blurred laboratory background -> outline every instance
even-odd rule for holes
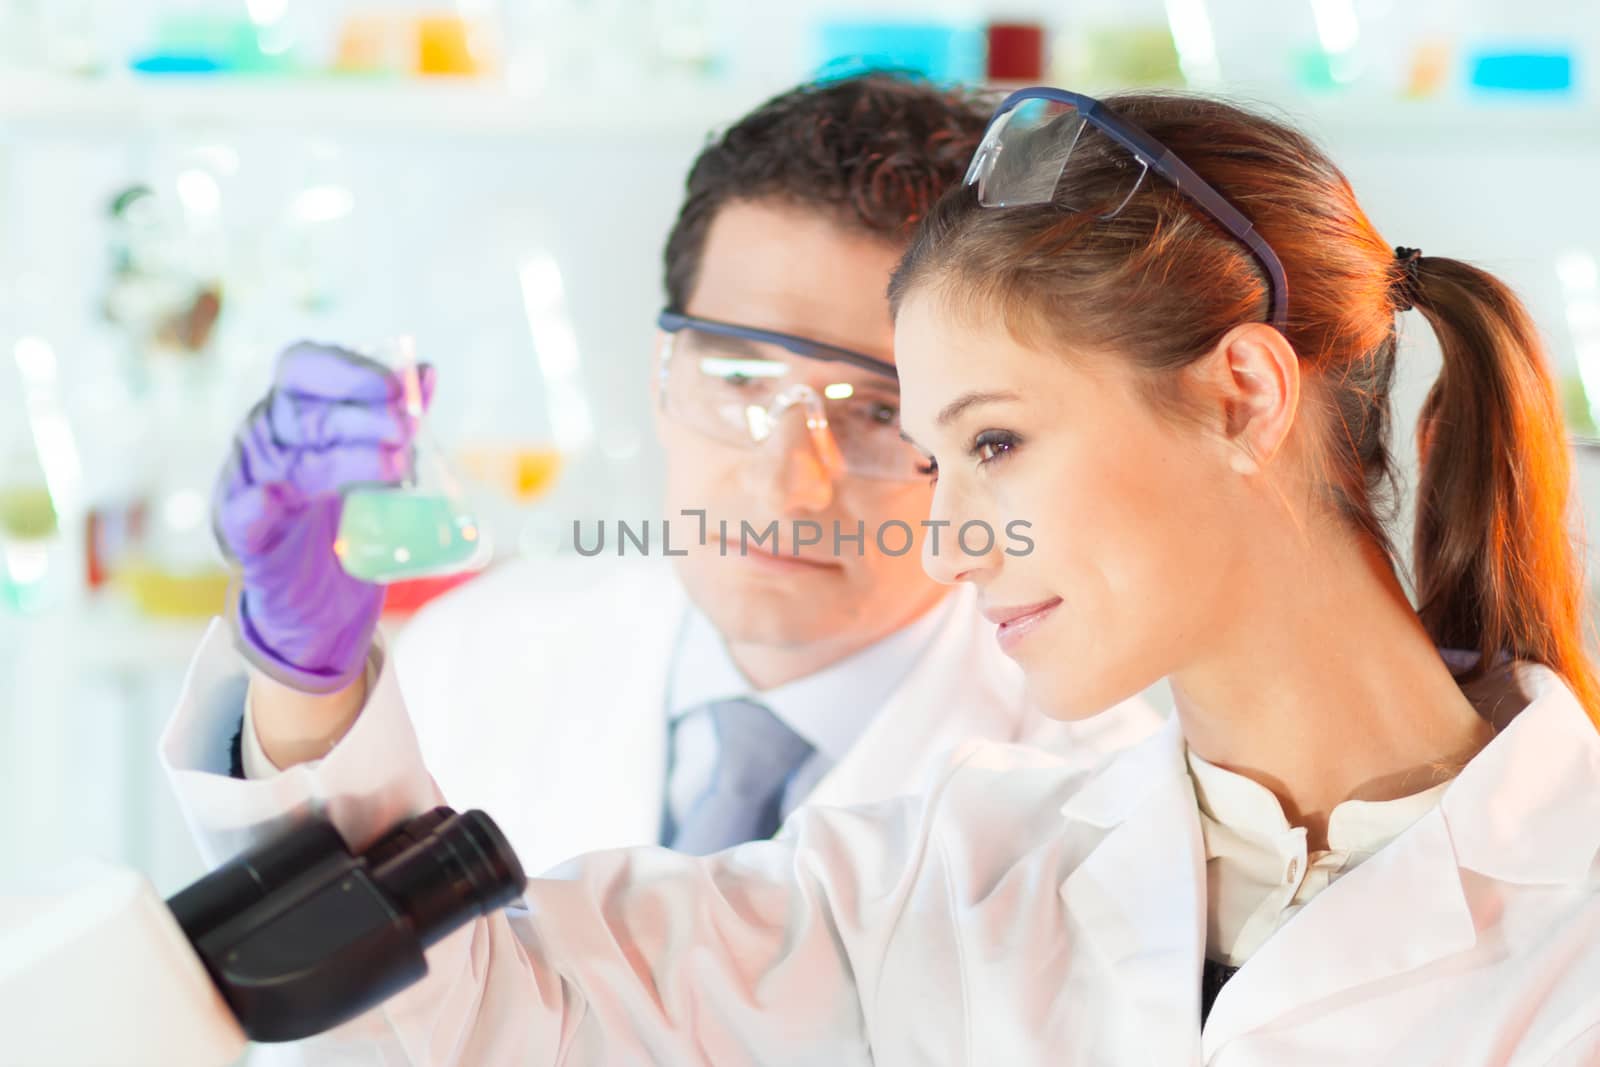
[[[301,336],[354,343],[408,333],[440,373],[432,433],[465,483],[501,557],[549,549],[554,521],[659,516],[644,367],[660,298],[659,255],[691,159],[711,130],[796,81],[886,65],[971,84],[1055,83],[1091,92],[1150,85],[1222,91],[1290,116],[1325,141],[1390,241],[1481,262],[1514,283],[1533,308],[1554,355],[1575,436],[1593,433],[1600,414],[1600,89],[1600,4],[1528,0],[315,0],[0,0],[0,877],[87,853],[134,865],[171,893],[200,870],[153,756],[200,630],[220,606],[227,575],[210,536],[207,495],[235,423],[268,381],[276,349]],[[1406,316],[1400,437],[1438,367],[1425,322]],[[410,582],[394,587],[391,626],[448,583]],[[1587,499],[1600,511],[1600,478],[1575,439]]]

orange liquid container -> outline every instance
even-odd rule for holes
[[[1408,98],[1419,99],[1435,97],[1446,87],[1451,73],[1451,51],[1447,42],[1436,40],[1423,42],[1417,47],[1409,70],[1407,83],[1403,95]]]
[[[561,470],[562,460],[560,451],[552,447],[480,446],[466,451],[460,457],[461,467],[470,477],[502,493],[519,504],[527,504],[545,495],[555,483]]]
[[[334,66],[341,73],[398,75],[408,72],[414,47],[411,42],[411,28],[399,16],[367,12],[353,14],[347,17],[341,27]]]
[[[489,65],[484,54],[485,42],[481,30],[459,15],[423,15],[416,20],[417,73],[424,76],[469,76],[484,73]]]

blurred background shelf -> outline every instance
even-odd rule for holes
[[[186,667],[206,629],[210,619],[158,618],[142,613],[129,600],[115,596],[101,596],[50,617],[34,630],[29,639],[36,642],[62,642],[72,649],[73,662],[85,673],[104,671],[156,671]]]
[[[1502,155],[1529,148],[1560,152],[1575,152],[1600,148],[1600,109],[1577,103],[1477,102],[1471,103],[1358,98],[1354,97],[1308,98],[1266,102],[1269,110],[1275,110],[1330,144],[1382,147],[1472,155]],[[1251,96],[1238,94],[1248,102]]]
[[[46,75],[0,74],[0,130],[66,136],[267,128],[336,134],[522,138],[541,135],[695,137],[735,116],[748,105],[751,94],[723,86],[670,83],[619,93],[519,93],[492,82],[342,78],[299,80],[202,75],[85,79]]]
[[[495,81],[415,80],[331,77],[313,80],[208,75],[86,78],[0,72],[0,132],[56,137],[276,129],[336,135],[389,135],[521,139],[539,136],[697,138],[740,114],[770,87],[681,80],[578,91],[519,92]],[[1283,115],[1332,142],[1496,152],[1531,146],[1575,151],[1600,145],[1600,107],[1571,100],[1410,100],[1349,94],[1295,95],[1222,86],[1220,91]]]

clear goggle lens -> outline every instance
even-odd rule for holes
[[[748,447],[762,446],[782,436],[784,426],[792,422],[806,430],[813,446],[830,468],[847,475],[905,482],[922,476],[920,457],[900,434],[898,389],[894,382],[863,372],[793,355],[777,346],[729,338],[687,327],[669,335],[662,398],[666,412],[679,421],[723,443]]]
[[[1042,99],[1028,99],[990,124],[967,175],[967,184],[976,186],[979,202],[986,207],[1005,207],[1053,203],[1064,208],[1110,218],[1121,212],[1139,188],[1149,168],[1142,160],[1099,130],[1073,105]]]

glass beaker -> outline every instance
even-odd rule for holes
[[[388,367],[401,383],[404,409],[415,428],[407,470],[399,485],[356,485],[344,491],[340,522],[334,548],[344,570],[357,579],[385,584],[413,578],[441,576],[483,567],[493,552],[486,532],[467,503],[462,488],[438,446],[431,440],[424,419],[423,390],[412,337],[402,337],[387,341],[365,354]]]

